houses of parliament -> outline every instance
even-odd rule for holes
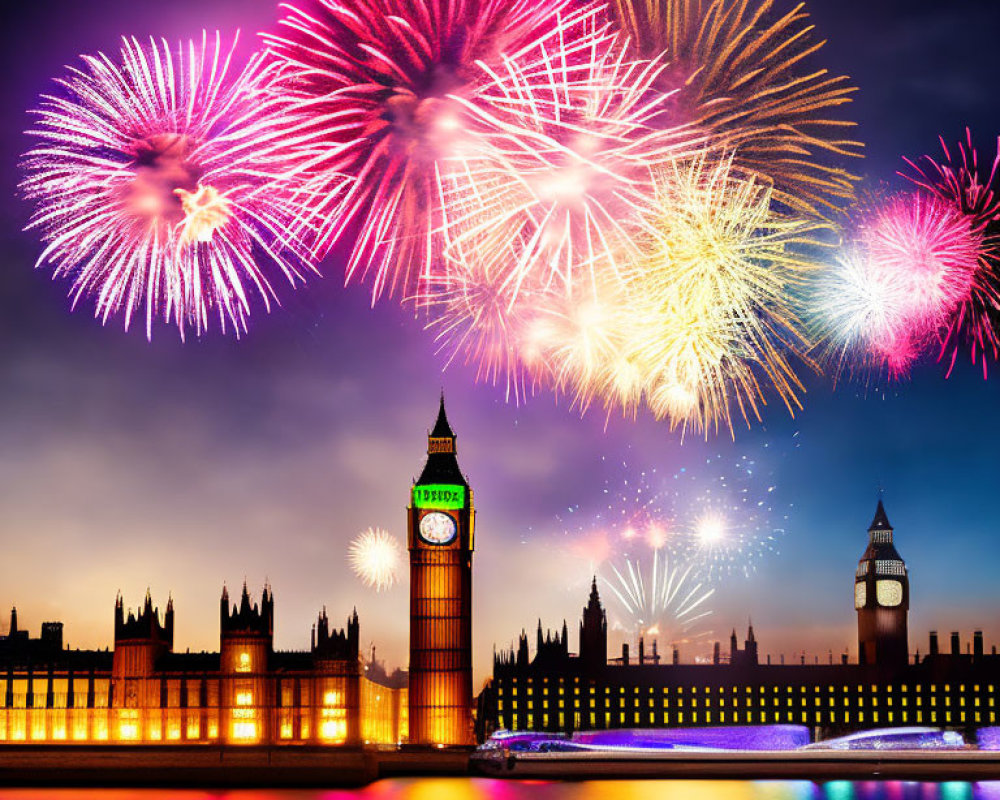
[[[982,631],[976,631],[964,648],[959,632],[951,632],[948,647],[942,648],[937,632],[930,632],[925,652],[910,656],[907,622],[910,594],[908,571],[894,543],[894,532],[880,498],[868,532],[868,543],[854,573],[853,595],[858,634],[858,661],[851,664],[845,654],[838,663],[783,663],[761,662],[756,634],[751,624],[741,645],[734,629],[727,652],[716,642],[710,664],[682,664],[676,648],[666,657],[640,639],[636,654],[625,644],[619,657],[609,658],[607,618],[595,579],[579,626],[578,653],[570,653],[567,627],[543,634],[540,622],[533,656],[523,630],[516,647],[495,656],[492,681],[480,697],[480,733],[486,736],[494,730],[569,731],[617,728],[688,727],[769,724],[794,724],[812,727],[817,737],[869,728],[915,726],[969,729],[996,725],[1000,662],[995,646],[986,654]]]
[[[333,628],[324,608],[313,625],[309,651],[279,652],[273,646],[275,596],[266,584],[257,602],[245,584],[237,598],[222,590],[219,609],[219,652],[176,652],[174,646],[174,611],[170,599],[161,613],[148,593],[136,612],[126,610],[121,596],[114,603],[114,649],[85,651],[65,649],[61,622],[43,622],[37,639],[21,628],[14,608],[8,635],[0,638],[0,743],[219,745],[358,746],[366,745],[465,746],[473,743],[471,572],[475,512],[472,491],[457,463],[456,438],[446,417],[443,396],[437,419],[428,437],[426,466],[411,487],[407,513],[410,562],[410,671],[387,674],[374,659],[365,664],[359,651],[360,620],[354,611],[341,628]]]
[[[965,729],[996,724],[1000,663],[994,647],[986,654],[981,631],[965,648],[957,632],[943,648],[932,631],[923,654],[911,655],[907,624],[910,595],[909,576],[881,499],[868,530],[868,542],[852,578],[858,634],[858,662],[775,664],[761,658],[752,626],[741,644],[734,630],[727,651],[717,642],[710,663],[683,663],[676,648],[667,655],[640,639],[634,653],[624,644],[620,656],[608,657],[608,622],[595,578],[581,615],[577,650],[571,653],[568,626],[544,635],[539,622],[533,653],[523,631],[516,648],[495,655],[492,674],[477,698],[472,685],[472,566],[476,525],[473,491],[457,462],[457,439],[446,416],[443,399],[429,435],[425,465],[410,489],[406,512],[409,559],[409,671],[390,674],[359,652],[360,619],[355,611],[336,629],[323,608],[313,625],[309,650],[284,653],[273,648],[275,595],[267,584],[257,600],[244,585],[236,598],[223,589],[219,605],[219,652],[177,652],[174,647],[174,611],[170,599],[161,613],[148,594],[137,611],[127,611],[121,596],[114,601],[114,648],[84,651],[64,648],[62,622],[43,622],[37,639],[21,628],[14,609],[8,634],[0,637],[0,743],[318,746],[408,745],[418,747],[468,746],[498,730],[565,732],[589,729],[716,726],[791,723],[811,726],[818,735],[861,728],[922,725]]]

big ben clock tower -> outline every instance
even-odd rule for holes
[[[419,745],[469,745],[474,743],[472,718],[471,599],[471,569],[475,513],[472,492],[459,467],[456,456],[456,438],[447,419],[442,395],[438,418],[428,438],[427,462],[413,486],[408,511],[408,546],[410,557],[409,743]]]
[[[907,621],[909,602],[909,584],[906,566],[894,545],[892,529],[880,498],[872,524],[869,528],[869,544],[858,564],[854,585],[855,607],[858,615],[859,663],[876,667],[880,670],[890,672],[908,663],[908,644]]]

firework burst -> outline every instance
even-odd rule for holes
[[[776,214],[770,185],[733,175],[730,157],[718,161],[702,157],[689,162],[676,162],[657,176],[656,192],[644,213],[640,258],[624,278],[632,302],[632,330],[625,343],[626,356],[642,377],[648,404],[657,417],[669,419],[672,425],[706,431],[721,424],[733,431],[733,407],[747,420],[760,417],[760,404],[767,401],[763,378],[791,412],[799,406],[798,394],[802,387],[790,359],[809,363],[805,355],[808,345],[803,328],[791,304],[791,293],[816,266],[805,254],[817,229],[813,223]]]
[[[965,140],[952,149],[941,139],[944,156],[938,160],[928,155],[917,161],[905,160],[910,169],[899,174],[944,203],[958,210],[970,220],[972,232],[981,237],[976,270],[972,288],[950,320],[942,337],[940,354],[943,359],[950,352],[949,375],[963,340],[969,344],[973,363],[981,358],[984,378],[987,372],[987,355],[997,358],[1000,347],[997,324],[1000,306],[1000,193],[996,190],[1000,168],[1000,139],[996,156],[987,170],[981,164],[968,129]]]
[[[347,266],[348,279],[358,273],[371,277],[375,299],[384,291],[410,291],[432,276],[442,212],[440,180],[444,161],[461,151],[469,135],[463,105],[489,78],[488,67],[529,47],[543,47],[565,27],[594,16],[596,11],[567,12],[569,0],[537,3],[532,0],[413,0],[304,0],[286,5],[281,34],[264,34],[271,55],[287,69],[283,93],[299,103],[314,120],[314,139],[299,151],[311,169],[313,190],[319,198],[317,211],[326,221],[320,233],[319,253],[326,252],[349,231],[357,234]]]
[[[296,124],[266,92],[275,72],[256,59],[231,79],[234,43],[227,49],[218,34],[172,48],[165,42],[123,39],[120,64],[103,54],[84,57],[84,66],[58,82],[63,93],[44,97],[36,112],[37,126],[28,133],[41,141],[23,157],[27,175],[21,190],[37,204],[30,226],[41,230],[48,244],[38,262],[53,264],[56,275],[71,278],[74,303],[86,295],[95,298],[97,315],[104,320],[122,311],[126,328],[144,305],[148,337],[155,317],[173,320],[183,334],[187,326],[201,334],[214,314],[222,328],[245,329],[254,293],[269,309],[273,294],[269,271],[294,283],[301,277],[303,247],[287,234],[294,221],[301,232],[310,226],[289,201],[295,173],[285,151],[297,138]]]
[[[760,560],[774,550],[788,512],[778,521],[771,521],[779,514],[765,461],[746,454],[733,460],[716,453],[698,464],[663,473],[656,469],[638,473],[625,462],[604,487],[601,506],[595,513],[579,505],[557,519],[563,532],[558,545],[601,577],[611,592],[613,617],[619,627],[634,633],[656,632],[672,641],[699,639],[708,634],[704,626],[712,611],[711,600],[717,583],[734,575],[751,576]]]
[[[854,240],[834,263],[834,267],[818,284],[818,318],[828,342],[828,353],[841,368],[851,360],[867,367],[885,365],[892,376],[904,374],[911,364],[948,325],[955,312],[967,302],[973,288],[982,238],[974,231],[970,218],[940,199],[922,192],[873,201],[858,216]]]
[[[681,638],[700,639],[709,635],[711,631],[695,631],[698,625],[705,622],[712,612],[709,602],[715,591],[698,578],[695,563],[689,562],[678,567],[672,566],[670,554],[653,547],[647,556],[631,558],[627,555],[606,564],[602,571],[602,577],[626,615],[632,619],[640,636],[661,635],[676,641]],[[652,565],[646,572],[643,568],[643,561]]]
[[[378,528],[370,528],[357,536],[351,543],[348,549],[348,562],[355,574],[359,578],[368,586],[379,592],[392,588],[398,580],[398,572],[403,562],[403,550],[397,539],[384,529]]]
[[[476,143],[464,153],[446,188],[447,231],[451,247],[444,252],[456,263],[451,251],[468,240],[483,242],[492,238],[512,245],[517,258],[509,263],[506,281],[512,298],[523,288],[550,289],[568,294],[608,272],[616,276],[633,245],[635,210],[652,190],[651,168],[702,149],[701,137],[683,126],[655,130],[648,123],[669,96],[652,88],[665,65],[659,60],[637,61],[627,58],[625,44],[594,27],[559,30],[557,46],[538,48],[524,54],[521,60],[506,59],[474,99],[461,101],[477,132]]]
[[[846,77],[831,77],[827,70],[807,66],[824,43],[811,41],[812,29],[801,3],[785,14],[775,13],[773,0],[749,3],[744,0],[612,0],[613,19],[627,32],[641,57],[664,54],[671,67],[661,75],[661,86],[678,90],[665,110],[671,125],[684,121],[705,131],[720,148],[737,151],[736,167],[749,176],[763,176],[773,184],[775,200],[791,210],[812,215],[834,212],[852,196],[856,178],[835,164],[840,158],[860,155],[861,144],[841,137],[854,124],[837,117],[835,110],[849,102],[854,91]]]

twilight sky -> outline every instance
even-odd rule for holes
[[[177,611],[175,648],[212,649],[218,644],[217,602],[223,581],[237,588],[245,577],[256,593],[267,576],[276,591],[276,647],[306,648],[312,619],[323,604],[338,622],[358,605],[363,643],[375,643],[390,666],[406,665],[407,587],[378,596],[354,579],[344,561],[347,543],[361,529],[376,524],[403,536],[409,481],[419,472],[440,389],[444,388],[464,470],[475,490],[479,512],[474,566],[477,682],[486,674],[493,642],[505,643],[538,618],[574,629],[586,595],[587,565],[573,561],[558,544],[570,506],[586,520],[605,505],[602,490],[619,486],[626,472],[655,471],[666,481],[681,468],[707,482],[717,466],[751,458],[773,505],[772,523],[787,530],[753,572],[720,580],[707,627],[720,639],[751,614],[764,653],[857,650],[851,581],[880,484],[911,579],[911,648],[926,649],[926,631],[984,628],[988,642],[1000,640],[1000,546],[997,457],[1000,452],[1000,370],[988,381],[965,362],[945,381],[940,365],[926,362],[898,386],[861,386],[811,379],[805,409],[792,420],[780,406],[769,407],[764,424],[729,438],[684,441],[647,417],[628,422],[578,413],[542,393],[521,407],[504,404],[501,389],[473,383],[473,370],[457,365],[443,373],[430,336],[392,302],[370,309],[364,287],[342,288],[337,263],[323,265],[327,278],[282,295],[282,308],[252,317],[250,334],[239,343],[216,333],[181,345],[172,329],[160,327],[149,344],[140,328],[124,334],[116,319],[103,328],[86,306],[70,313],[65,284],[31,268],[41,246],[21,230],[31,209],[16,196],[17,156],[25,147],[26,109],[81,52],[114,51],[120,34],[194,36],[203,29],[242,30],[245,44],[277,18],[274,0],[38,0],[6,9],[0,51],[0,304],[0,627],[5,632],[12,603],[35,636],[42,620],[61,619],[72,647],[110,646],[115,592],[137,605],[148,586],[161,604],[172,591]],[[1000,7],[994,0],[813,0],[808,4],[821,37],[829,39],[821,62],[861,86],[852,111],[869,156],[857,169],[874,181],[892,181],[900,156],[935,151],[939,133],[954,141],[969,124],[987,154],[1000,126],[995,80]]]

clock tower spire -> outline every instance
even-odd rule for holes
[[[442,393],[437,420],[428,435],[427,460],[419,478],[413,484],[407,515],[411,573],[410,603],[409,742],[416,745],[473,745],[471,632],[471,570],[475,514],[472,491],[457,462],[456,438],[447,417]]]
[[[907,621],[909,602],[909,586],[906,566],[894,545],[894,533],[880,496],[874,517],[868,531],[869,543],[858,564],[855,579],[855,607],[858,615],[859,663],[890,672],[908,663],[908,644]]]

